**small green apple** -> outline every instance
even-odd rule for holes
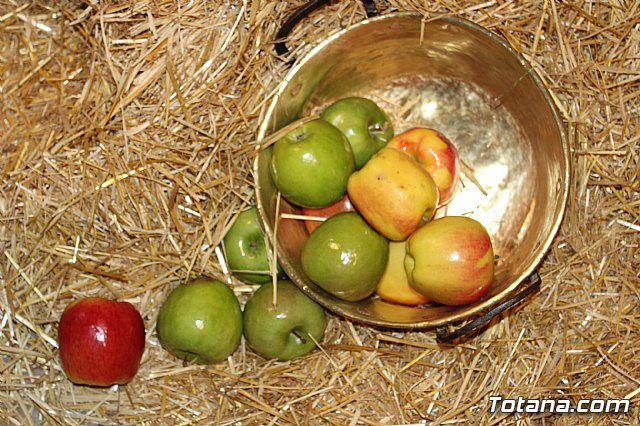
[[[493,282],[494,266],[494,258],[491,238],[482,224],[471,218],[460,216],[446,216],[427,223],[412,234],[406,241],[407,249],[404,263],[411,287],[438,303],[455,306],[468,304],[477,301],[488,292]]]
[[[322,119],[315,119],[299,125],[274,143],[270,167],[271,176],[277,188],[285,199],[299,206],[313,208],[324,207],[338,200],[346,191],[347,180],[349,176],[355,169],[355,163],[353,154],[350,144],[342,132],[334,126]]]
[[[394,133],[390,118],[374,101],[361,97],[347,97],[338,100],[330,105],[321,113],[321,117],[335,126],[343,132],[351,145],[355,159],[356,169],[360,168],[380,149],[392,138]]]
[[[279,280],[276,289],[276,302],[274,306],[274,288],[273,283],[267,283],[256,290],[249,299],[245,305],[243,316],[244,324],[244,336],[250,348],[264,358],[285,361],[306,354],[315,348],[315,341],[319,342],[323,338],[325,327],[325,313],[323,308],[307,296],[290,281],[286,280]]]
[[[227,263],[233,275],[245,282],[256,284],[262,284],[272,280],[265,236],[258,218],[257,207],[254,205],[239,214],[229,230],[223,240]],[[277,265],[277,275],[283,275],[281,267]]]
[[[344,300],[351,301],[361,300],[371,295],[375,290],[377,284],[385,270],[388,258],[388,241],[369,226],[357,212],[344,212],[333,215],[326,220],[310,235],[303,248],[301,256],[302,269],[312,281],[329,293]]]
[[[230,287],[220,281],[206,278],[199,278],[180,285],[173,289],[160,308],[156,326],[159,340],[162,346],[175,356],[183,360],[203,364],[215,363],[223,361],[235,351],[242,335],[242,312],[238,300]]]

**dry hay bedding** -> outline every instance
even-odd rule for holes
[[[418,10],[428,17],[452,15],[468,18],[502,35],[530,61],[552,92],[570,134],[572,185],[564,223],[540,269],[544,283],[540,294],[481,333],[457,345],[437,346],[432,331],[400,332],[366,327],[332,316],[321,349],[292,362],[265,362],[242,345],[226,363],[204,366],[184,365],[160,348],[153,330],[160,302],[177,281],[198,275],[223,276],[215,250],[235,214],[253,201],[251,168],[257,128],[275,89],[288,69],[272,50],[278,24],[303,1],[222,2],[23,2],[4,0],[0,2],[0,171],[3,177],[0,186],[0,336],[0,419],[3,424],[396,424],[408,423],[503,424],[635,424],[639,421],[640,367],[638,245],[640,231],[639,160],[640,4],[634,1],[580,2],[529,1],[485,2],[457,1],[377,1],[381,11]],[[147,329],[147,346],[139,374],[130,385],[109,390],[74,386],[62,374],[55,345],[57,319],[68,302],[91,294],[131,301],[143,314]],[[590,417],[576,414],[515,415],[490,413],[488,395],[534,398],[630,398],[631,412]],[[365,17],[361,3],[335,1],[295,28],[289,42],[298,56],[331,33]],[[233,283],[238,296],[244,299],[252,288]]]

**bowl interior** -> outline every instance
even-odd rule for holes
[[[325,40],[295,66],[282,84],[262,124],[258,137],[266,143],[270,134],[297,119],[317,113],[333,101],[346,96],[357,95],[373,99],[391,116],[396,134],[413,126],[433,127],[445,134],[457,147],[463,166],[461,181],[453,201],[438,211],[438,215],[466,215],[479,220],[491,234],[497,260],[493,288],[483,299],[471,305],[456,307],[429,305],[410,307],[390,304],[373,297],[361,302],[345,302],[326,293],[307,278],[300,268],[300,253],[308,234],[300,220],[280,218],[279,213],[301,213],[300,209],[280,198],[269,174],[270,147],[262,149],[255,162],[257,202],[264,229],[272,238],[277,227],[276,245],[278,260],[292,280],[310,296],[328,309],[352,319],[375,325],[404,328],[425,328],[463,319],[487,309],[508,296],[535,268],[547,250],[561,220],[568,189],[568,153],[565,135],[548,93],[534,71],[500,37],[467,21],[449,18],[426,22],[417,14],[399,13],[364,21]]]

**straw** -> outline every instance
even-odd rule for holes
[[[444,15],[465,17],[505,37],[531,64],[550,90],[570,135],[572,187],[562,227],[541,267],[542,293],[493,323],[485,332],[456,345],[438,346],[432,330],[398,332],[367,327],[330,315],[321,348],[302,358],[286,362],[264,361],[243,344],[228,361],[212,366],[185,366],[160,347],[154,330],[158,309],[168,292],[180,281],[202,275],[228,279],[219,257],[221,240],[236,214],[254,202],[252,163],[256,154],[258,126],[288,68],[272,49],[279,24],[304,1],[218,2],[0,2],[0,424],[173,424],[334,424],[582,424],[588,417],[576,414],[491,414],[490,394],[508,398],[630,398],[630,413],[594,416],[593,424],[633,425],[640,419],[640,284],[640,143],[638,87],[640,80],[640,3],[625,1],[598,2],[414,0],[376,1],[381,13],[415,9],[429,19]],[[72,385],[63,374],[56,349],[57,322],[67,303],[84,296],[101,296],[131,301],[142,312],[147,330],[146,348],[139,374],[129,385],[100,390]],[[299,57],[329,35],[365,18],[361,2],[333,1],[296,27],[287,42],[291,57]],[[244,302],[252,289],[232,279],[238,297]]]

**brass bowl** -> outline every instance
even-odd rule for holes
[[[326,39],[295,64],[279,87],[259,130],[260,151],[254,164],[257,204],[263,228],[276,248],[278,261],[292,281],[307,294],[327,309],[350,319],[371,325],[403,329],[431,328],[465,320],[489,310],[515,294],[536,268],[547,251],[560,225],[567,198],[569,181],[568,146],[564,129],[547,90],[530,65],[499,36],[473,23],[458,18],[445,18],[429,21],[414,13],[394,13],[365,20]],[[460,185],[452,202],[439,211],[439,215],[467,215],[480,221],[491,234],[496,258],[495,278],[490,292],[481,300],[473,304],[457,307],[434,305],[410,307],[387,303],[374,296],[359,302],[347,302],[328,294],[308,279],[301,268],[300,253],[308,235],[301,220],[280,218],[282,213],[301,214],[301,209],[286,202],[278,193],[269,174],[270,144],[276,131],[299,119],[316,113],[332,101],[350,95],[366,96],[378,102],[392,117],[396,133],[416,125],[434,127],[449,137],[457,147],[464,166]]]

